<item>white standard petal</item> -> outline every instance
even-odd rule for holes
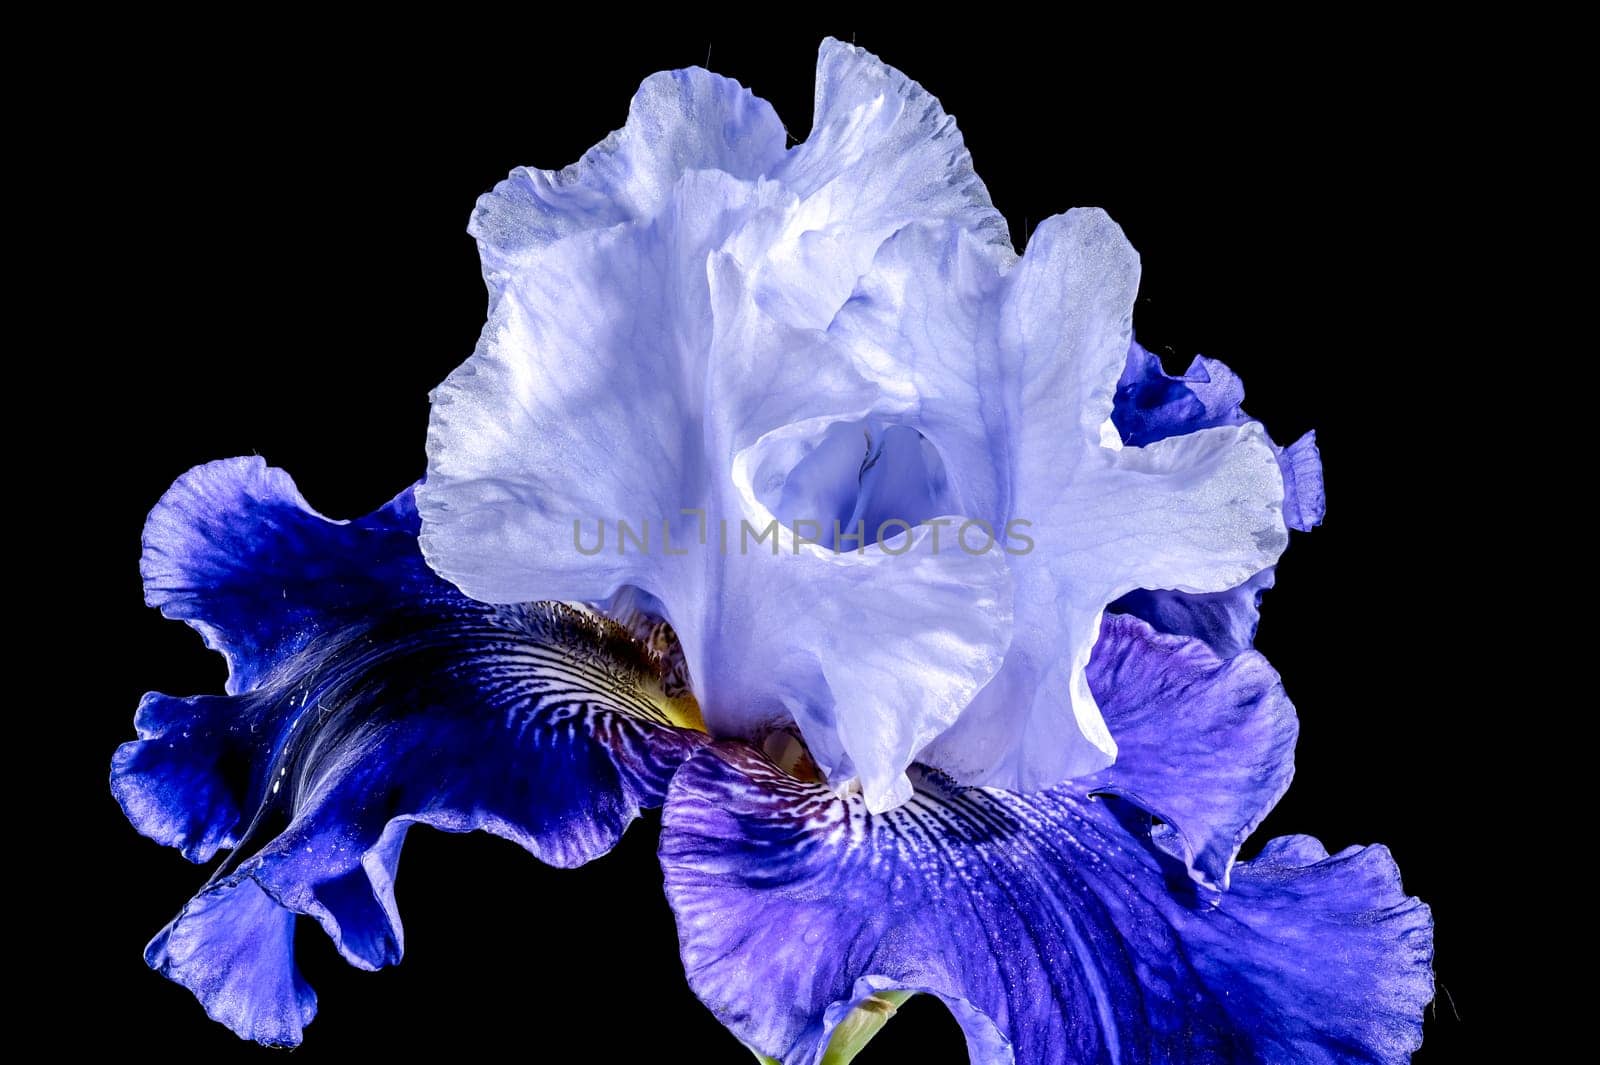
[[[1057,572],[1088,595],[1115,598],[1137,587],[1203,593],[1230,589],[1276,562],[1289,538],[1282,515],[1283,481],[1277,459],[1259,422],[1238,426],[1213,428],[1135,448],[1102,452],[1076,476],[1059,503],[1042,511],[1043,527],[1067,549],[1055,552]]]
[[[477,353],[434,393],[427,481],[418,492],[427,560],[470,595],[497,603],[550,597],[601,601],[627,585],[653,595],[677,630],[708,724],[720,735],[755,736],[793,720],[835,784],[858,780],[874,809],[905,795],[904,767],[918,756],[974,781],[1031,789],[1104,766],[1115,753],[1083,674],[1105,603],[1130,587],[1224,588],[1271,562],[1282,545],[1281,485],[1249,428],[1121,451],[1108,415],[1130,334],[1138,258],[1103,211],[1075,211],[1042,224],[1019,262],[951,120],[922,88],[859,49],[829,41],[819,57],[816,120],[809,140],[786,154],[771,110],[733,84],[695,70],[647,80],[625,128],[561,175],[524,171],[485,198],[474,220],[494,301]],[[899,538],[916,549],[897,558],[888,523],[867,536],[861,554],[835,554],[839,530],[808,543],[795,524],[896,518],[937,524]],[[978,518],[999,543],[976,554],[936,536]],[[743,539],[779,520],[778,557]]]
[[[1002,447],[1014,419],[998,345],[998,302],[1011,256],[983,243],[973,232],[948,224],[906,226],[883,244],[850,300],[829,326],[828,335],[850,354],[860,372],[904,407],[903,419],[927,437],[941,455],[961,512],[1001,525],[1009,509],[1010,478]]]
[[[572,235],[541,250],[539,267],[511,277],[473,357],[436,391],[429,438],[430,474],[419,492],[423,551],[434,568],[475,598],[501,603],[546,598],[604,600],[624,585],[643,589],[660,602],[679,637],[707,725],[718,735],[757,738],[767,729],[795,723],[836,784],[858,783],[870,803],[882,809],[908,794],[904,774],[916,751],[948,725],[998,667],[1010,631],[1008,575],[1000,553],[970,555],[948,541],[936,553],[921,532],[904,553],[888,545],[843,552],[797,542],[792,522],[824,515],[783,514],[788,530],[771,533],[772,514],[749,479],[752,469],[783,481],[822,441],[848,439],[858,426],[887,424],[907,469],[920,469],[915,435],[891,424],[904,402],[870,383],[825,334],[784,323],[758,308],[740,262],[717,247],[742,226],[780,225],[797,201],[779,186],[702,170],[684,175],[666,209],[654,220]],[[840,468],[840,507],[859,510],[863,488],[859,435],[854,459]]]
[[[1127,356],[1140,272],[1139,258],[1118,225],[1103,210],[1078,208],[1046,220],[1037,227],[1022,259],[1009,275],[999,314],[1001,372],[1016,377],[1014,420],[1015,463],[1019,506],[1037,506],[1055,498],[1055,490],[1069,470],[1108,443],[1115,446],[1116,434],[1109,426],[1116,385]]]
[[[999,668],[1010,634],[1011,596],[1003,554],[969,554],[946,544],[933,551],[931,529],[925,526],[859,553],[795,545],[792,535],[780,534],[776,556],[759,551],[725,559],[719,595],[702,606],[716,621],[689,661],[714,697],[705,708],[706,725],[716,734],[760,734],[763,724],[796,723],[815,762],[835,786],[858,784],[870,810],[886,810],[911,797],[906,771],[918,751],[952,724],[980,686]]]
[[[1257,426],[1202,433],[1141,449],[1121,449],[1109,421],[1116,382],[1126,357],[1139,272],[1137,255],[1104,211],[1075,210],[1042,223],[1017,264],[953,227],[908,227],[886,243],[829,329],[866,376],[906,396],[905,423],[925,435],[944,457],[959,512],[986,518],[1006,538],[1015,594],[1014,636],[1002,669],[955,724],[919,755],[965,781],[1032,790],[1105,767],[1116,753],[1084,674],[1106,604],[1133,587],[1227,588],[1272,563],[1284,545],[1281,478]]]
[[[1228,588],[1275,561],[1287,540],[1281,514],[1282,480],[1257,426],[1169,440],[1145,449],[1104,447],[1116,382],[1131,338],[1131,318],[1138,277],[1138,257],[1114,223],[1100,210],[1076,210],[1043,223],[1010,277],[1000,312],[1001,365],[1016,376],[1016,415],[1006,446],[1012,477],[1012,518],[1027,520],[1035,549],[1012,560],[1018,595],[1015,639],[1000,678],[976,699],[972,710],[941,742],[940,753],[977,782],[1032,791],[1102,768],[1115,758],[1115,747],[1084,676],[1105,605],[1134,587],[1175,587],[1208,591]],[[974,761],[972,751],[1002,754],[997,760]]]
[[[751,271],[751,290],[765,311],[794,325],[823,328],[840,308],[884,241],[909,223],[947,222],[1012,255],[1006,225],[976,173],[956,122],[925,88],[863,49],[828,38],[819,49],[812,130],[806,140],[792,149],[771,175],[797,196],[799,205],[776,233],[747,236],[732,249]]]
[[[708,256],[739,220],[783,194],[770,184],[753,185],[711,170],[686,174],[660,218],[577,235],[545,248],[539,269],[516,273],[495,305],[475,353],[434,392],[428,440],[429,473],[418,494],[424,552],[433,568],[475,598],[496,603],[546,599],[601,600],[626,583],[669,597],[644,579],[660,568],[659,540],[664,519],[680,545],[697,522],[680,512],[704,507],[712,477],[703,436],[712,316],[706,273]],[[623,524],[643,545],[629,552],[617,542]]]
[[[1134,588],[1174,588],[1195,592],[1223,591],[1274,563],[1288,541],[1281,513],[1282,483],[1276,459],[1257,423],[1244,426],[1212,429],[1139,448],[1097,451],[1066,482],[1055,485],[1056,501],[1029,512],[1035,552],[1012,560],[1017,593],[1014,638],[999,675],[982,691],[960,721],[925,754],[925,759],[973,781],[1030,792],[1105,768],[1117,751],[1085,676],[1105,605]]]
[[[468,230],[478,239],[485,279],[495,293],[519,270],[527,269],[538,249],[571,234],[654,217],[664,210],[681,176],[689,170],[719,170],[737,178],[754,179],[770,171],[784,156],[786,132],[770,105],[731,80],[698,68],[656,73],[642,83],[630,105],[626,124],[587,152],[580,161],[559,171],[520,167],[477,202]]]
[[[798,725],[812,756],[835,785],[859,784],[869,808],[888,809],[911,795],[905,772],[919,750],[950,725],[1001,663],[1012,625],[1009,575],[1003,551],[974,537],[966,550],[954,533],[961,520],[938,509],[946,496],[934,490],[928,512],[912,509],[909,470],[923,470],[920,449],[863,462],[862,424],[877,426],[884,441],[917,436],[905,428],[906,400],[866,379],[832,337],[788,325],[762,312],[733,256],[719,253],[711,268],[716,327],[711,376],[718,455],[731,455],[725,490],[712,509],[730,517],[727,549],[704,571],[703,600],[683,596],[701,615],[687,620],[685,647],[708,727],[717,735],[759,736],[763,729],[789,721]],[[805,504],[791,513],[775,513],[765,501],[784,500],[831,449],[846,448],[843,473],[798,496],[808,504],[828,499],[835,510]],[[853,527],[871,513],[864,538],[830,547],[802,542],[827,538],[834,520]],[[899,480],[883,487],[889,508],[876,515],[869,501],[877,470],[894,466]],[[746,530],[773,527],[779,529],[770,545],[747,542]],[[895,528],[930,519],[938,525]]]

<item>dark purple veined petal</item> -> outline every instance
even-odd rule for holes
[[[1111,419],[1126,445],[1139,446],[1209,428],[1244,425],[1253,421],[1243,410],[1244,390],[1242,380],[1221,361],[1197,356],[1182,376],[1167,375],[1159,358],[1136,342],[1132,342],[1115,397]],[[1163,632],[1199,637],[1225,658],[1252,647],[1257,629],[1262,594],[1273,586],[1274,570],[1268,567],[1236,587],[1219,592],[1191,593],[1168,589],[1141,589],[1128,593],[1109,606],[1111,611],[1140,617]],[[1325,510],[1325,491],[1320,457],[1312,431],[1285,448],[1272,443],[1284,481],[1283,517],[1288,528],[1307,532],[1322,522]]]
[[[1200,640],[1158,632],[1136,617],[1107,615],[1087,675],[1119,751],[1115,764],[1077,782],[1083,790],[1116,794],[1145,809],[1172,827],[1177,852],[1199,882],[1223,888],[1240,846],[1287,790],[1294,772],[1293,753],[1298,731],[1297,717],[1277,674],[1260,654],[1250,650],[1224,660]]]
[[[951,785],[944,777],[924,776],[914,800],[886,814],[870,815],[862,802],[789,777],[747,746],[717,745],[695,755],[675,776],[665,808],[661,857],[691,985],[721,1021],[750,1046],[789,1065],[819,1061],[833,1025],[873,992],[904,988],[937,995],[963,1027],[974,1063],[1399,1063],[1419,1044],[1421,1009],[1431,996],[1431,920],[1427,907],[1403,894],[1395,865],[1382,847],[1352,848],[1332,857],[1304,836],[1273,841],[1256,861],[1238,865],[1227,893],[1198,892],[1149,836],[1146,820],[1114,799],[1093,799],[1063,787],[1031,796]]]
[[[705,741],[692,701],[674,691],[667,664],[615,624],[579,608],[555,603],[491,606],[467,600],[428,571],[416,546],[417,521],[409,491],[366,520],[332,523],[306,507],[287,476],[256,459],[234,459],[190,470],[154,511],[146,530],[145,569],[149,601],[190,622],[230,658],[230,695],[186,698],[146,695],[136,718],[140,739],[118,748],[111,787],[136,829],[198,861],[233,848],[208,885],[149,946],[150,965],[195,992],[210,1015],[246,1037],[273,1044],[298,1044],[316,999],[294,968],[293,930],[296,913],[318,919],[348,962],[368,970],[398,961],[404,943],[392,889],[396,864],[408,826],[419,822],[453,833],[480,829],[514,840],[545,863],[577,865],[608,851],[641,808],[659,805],[672,770]]]

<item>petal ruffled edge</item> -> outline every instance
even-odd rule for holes
[[[1200,640],[1161,633],[1135,617],[1107,615],[1087,675],[1118,748],[1117,762],[1080,782],[1086,790],[1116,794],[1162,819],[1172,828],[1174,851],[1198,883],[1225,889],[1240,847],[1286,792],[1294,774],[1293,753],[1298,734],[1298,718],[1278,676],[1263,657],[1251,651],[1225,660]]]
[[[777,175],[806,197],[853,165],[859,168],[861,177],[883,181],[901,201],[918,202],[917,191],[925,190],[922,210],[902,206],[896,219],[884,221],[885,236],[911,221],[952,220],[991,243],[1010,245],[1008,226],[976,171],[954,118],[945,112],[939,99],[917,82],[863,48],[829,37],[819,45],[812,130],[806,141],[791,151]],[[858,167],[864,148],[893,164],[886,173],[883,167]],[[868,146],[859,139],[862,128],[875,125],[880,135]],[[927,165],[927,175],[904,180],[910,163]],[[883,108],[890,102],[898,106],[892,114]],[[824,181],[816,170],[819,165],[828,178]]]
[[[1132,340],[1116,389],[1111,418],[1124,444],[1137,447],[1207,428],[1243,425],[1254,420],[1242,410],[1245,394],[1242,379],[1221,361],[1197,355],[1181,375],[1167,375],[1158,356]],[[1322,466],[1313,430],[1286,448],[1271,442],[1284,480],[1284,518],[1289,528],[1305,532],[1321,523],[1326,510]]]
[[[267,737],[257,737],[254,745],[236,731],[261,723],[257,700],[233,696],[174,697],[154,692],[144,695],[134,717],[138,739],[120,745],[113,756],[110,783],[112,794],[130,823],[142,835],[162,845],[178,848],[186,859],[198,863],[209,860],[218,850],[235,847],[245,812],[259,802],[263,774],[236,773],[235,767],[248,767],[265,753],[251,750]]]
[[[632,99],[625,125],[594,146],[577,162],[557,172],[520,167],[478,200],[467,229],[478,241],[484,279],[496,299],[517,271],[529,269],[539,250],[572,234],[655,217],[667,204],[680,177],[690,170],[719,170],[736,178],[752,180],[770,171],[784,158],[786,134],[772,106],[737,82],[697,67],[656,73],[645,79]]]
[[[1218,360],[1197,356],[1181,375],[1167,375],[1158,356],[1132,341],[1116,392],[1112,419],[1125,445],[1138,446],[1207,428],[1242,425],[1253,421],[1243,410],[1244,390],[1240,377]],[[1202,638],[1219,654],[1228,658],[1252,647],[1259,622],[1262,593],[1274,585],[1274,573],[1269,567],[1230,589],[1216,592],[1195,593],[1163,589],[1136,588],[1109,606],[1112,611],[1141,617],[1162,631]],[[1285,449],[1268,440],[1276,456],[1283,481],[1283,519],[1287,528],[1305,532],[1321,523],[1326,511],[1322,466],[1313,431]]]
[[[340,618],[364,613],[385,602],[417,594],[434,581],[421,565],[415,545],[418,525],[410,487],[384,507],[352,523],[328,519],[309,506],[286,471],[269,466],[259,455],[219,460],[197,466],[178,478],[150,512],[143,530],[140,568],[147,603],[169,618],[186,622],[227,660],[229,694],[251,690],[284,659],[304,647],[310,632],[335,626]]]

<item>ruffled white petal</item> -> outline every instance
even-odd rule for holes
[[[548,598],[600,600],[624,584],[637,584],[672,602],[658,583],[645,581],[664,558],[655,550],[618,550],[618,522],[659,537],[663,520],[675,521],[679,544],[695,519],[682,519],[681,510],[703,507],[719,471],[710,465],[704,433],[707,417],[738,416],[720,396],[709,410],[706,383],[712,333],[711,293],[706,278],[708,256],[740,220],[783,196],[777,186],[750,184],[711,170],[685,174],[663,214],[651,222],[583,233],[544,248],[539,269],[515,273],[494,307],[475,354],[435,391],[428,439],[429,475],[418,494],[424,552],[433,568],[475,598],[498,603]],[[591,554],[602,525],[611,533],[603,549]]]
[[[858,779],[874,809],[906,795],[904,768],[918,753],[968,780],[1034,788],[1104,766],[1115,752],[1083,675],[1106,602],[1131,587],[1225,588],[1270,563],[1282,545],[1281,486],[1260,435],[1237,429],[1120,452],[1108,416],[1129,338],[1138,258],[1103,211],[1074,211],[1042,224],[1019,262],[952,121],[922,88],[860,49],[830,40],[821,48],[813,133],[788,153],[772,111],[735,84],[698,70],[655,76],[642,86],[625,127],[561,174],[522,170],[482,200],[474,220],[494,301],[478,352],[435,392],[427,481],[418,494],[428,561],[470,595],[497,603],[544,598],[600,600],[629,585],[654,595],[677,629],[708,724],[719,734],[748,736],[793,720],[835,784]],[[998,544],[975,555],[953,543],[953,527],[914,533],[908,557],[882,547],[843,555],[782,535],[779,558],[746,537],[778,518],[878,520],[902,510],[912,522],[946,513],[985,521]],[[1008,556],[1013,522],[1022,522],[1033,549]]]
[[[1239,426],[1215,428],[1115,452],[1102,452],[1077,475],[1059,504],[1044,511],[1049,534],[1063,538],[1058,573],[1088,595],[1114,598],[1137,587],[1204,593],[1232,588],[1275,562],[1288,542],[1282,513],[1283,483],[1277,460],[1258,422]]]
[[[1015,421],[1018,508],[1043,506],[1056,497],[1059,484],[1094,448],[1118,443],[1110,418],[1116,385],[1127,355],[1140,271],[1138,256],[1116,223],[1103,210],[1079,208],[1046,220],[1033,232],[1025,255],[1009,276],[999,316],[1002,373],[1015,376],[1018,386]]]
[[[883,390],[904,395],[906,421],[927,436],[944,456],[960,510],[1005,531],[1015,521],[1034,546],[1010,559],[1016,593],[1014,637],[1003,668],[956,724],[919,755],[968,782],[1031,790],[1102,769],[1117,753],[1084,676],[1105,605],[1133,587],[1229,588],[1273,561],[1284,545],[1281,479],[1256,426],[1162,442],[1148,449],[1121,449],[1108,423],[1116,383],[1126,357],[1139,272],[1137,255],[1104,211],[1075,210],[1041,224],[1022,259],[1014,265],[966,233],[941,227],[907,227],[885,244],[830,331]]]
[[[1016,416],[998,452],[1012,457],[1011,518],[1028,520],[1035,551],[1013,560],[1018,599],[1011,682],[981,693],[968,718],[943,738],[933,757],[946,759],[976,782],[1030,791],[1103,768],[1116,752],[1084,675],[1105,605],[1136,586],[1215,590],[1233,586],[1276,560],[1287,539],[1281,515],[1282,479],[1257,426],[1177,438],[1143,449],[1102,447],[1116,435],[1107,431],[1115,387],[1128,348],[1138,277],[1138,257],[1114,222],[1099,210],[1076,210],[1043,223],[1008,281],[1000,312],[1000,364],[1016,377]],[[986,764],[975,761],[973,751],[999,747],[1004,756]],[[1029,694],[1023,678],[1037,680]]]
[[[424,551],[433,567],[475,598],[502,603],[544,598],[599,600],[630,584],[663,602],[683,647],[707,723],[719,735],[754,736],[766,728],[797,721],[820,763],[841,783],[857,778],[871,803],[886,806],[907,793],[903,774],[916,750],[949,724],[998,666],[1009,632],[1009,595],[1003,555],[971,556],[948,544],[938,554],[798,550],[787,533],[775,558],[763,534],[773,518],[750,478],[774,455],[779,475],[838,425],[893,415],[900,404],[867,381],[829,338],[766,314],[754,299],[744,267],[720,246],[738,229],[780,226],[797,202],[775,182],[748,183],[710,171],[685,174],[667,207],[654,221],[577,234],[543,248],[539,267],[510,277],[477,352],[435,394],[428,480],[419,493]],[[621,543],[617,522],[626,522],[635,539]]]
[[[850,301],[831,323],[828,334],[850,353],[861,373],[901,406],[905,420],[927,437],[941,456],[962,512],[993,521],[1009,512],[1010,476],[994,445],[1011,431],[1015,405],[1006,399],[1007,378],[999,353],[997,307],[1010,255],[985,244],[970,231],[946,225],[912,225],[902,229],[882,245]]]
[[[690,626],[699,635],[688,659],[699,689],[711,695],[704,708],[707,725],[717,735],[758,735],[763,727],[797,723],[814,760],[835,785],[857,782],[870,809],[884,811],[912,794],[905,772],[919,750],[952,724],[980,687],[999,668],[1010,633],[1011,598],[1004,557],[997,552],[974,556],[945,546],[935,554],[929,528],[859,553],[803,546],[796,555],[791,536],[781,536],[778,558],[756,553],[724,559],[720,586],[707,586],[701,616],[717,619],[711,626]]]
[[[899,229],[913,223],[948,222],[1011,254],[1006,224],[974,170],[956,122],[923,87],[861,48],[828,38],[819,51],[813,123],[809,137],[791,151],[772,174],[798,197],[800,206],[764,250],[764,261],[752,279],[752,288],[766,311],[797,325],[825,328],[869,267],[879,246]],[[739,252],[746,263],[753,263],[748,247]]]
[[[519,271],[528,269],[537,250],[562,237],[631,221],[652,219],[665,208],[681,176],[691,170],[718,170],[738,178],[753,179],[770,171],[784,156],[785,132],[771,106],[733,81],[698,68],[656,73],[643,82],[630,104],[627,123],[585,154],[580,161],[559,171],[519,168],[478,201],[468,230],[478,239],[485,280],[496,293]]]

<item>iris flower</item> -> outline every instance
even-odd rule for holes
[[[1238,378],[1210,359],[1173,378],[1130,335],[1138,256],[1104,212],[1078,209],[1041,223],[1018,256],[951,119],[923,88],[859,49],[830,40],[821,47],[812,135],[791,149],[772,109],[735,83],[696,68],[647,78],[622,128],[563,172],[520,170],[480,200],[472,220],[491,300],[477,352],[435,392],[425,481],[374,516],[344,525],[316,516],[281,472],[241,459],[190,471],[147,525],[144,569],[149,602],[195,625],[231,662],[227,697],[145,698],[138,741],[118,751],[112,786],[138,829],[198,860],[233,853],[146,955],[242,1036],[293,1044],[315,1003],[292,965],[293,915],[317,918],[350,962],[371,969],[400,957],[393,869],[408,824],[498,832],[557,866],[603,853],[642,806],[665,803],[660,855],[690,986],[742,1042],[785,1065],[815,1061],[906,992],[937,995],[961,1024],[974,1062],[1403,1061],[1420,1041],[1420,1011],[1431,996],[1431,921],[1380,846],[1329,854],[1306,836],[1277,839],[1240,864],[1240,846],[1289,785],[1297,721],[1276,673],[1252,648],[1258,607],[1289,533],[1321,521],[1323,481],[1313,439],[1280,449],[1242,409]]]

